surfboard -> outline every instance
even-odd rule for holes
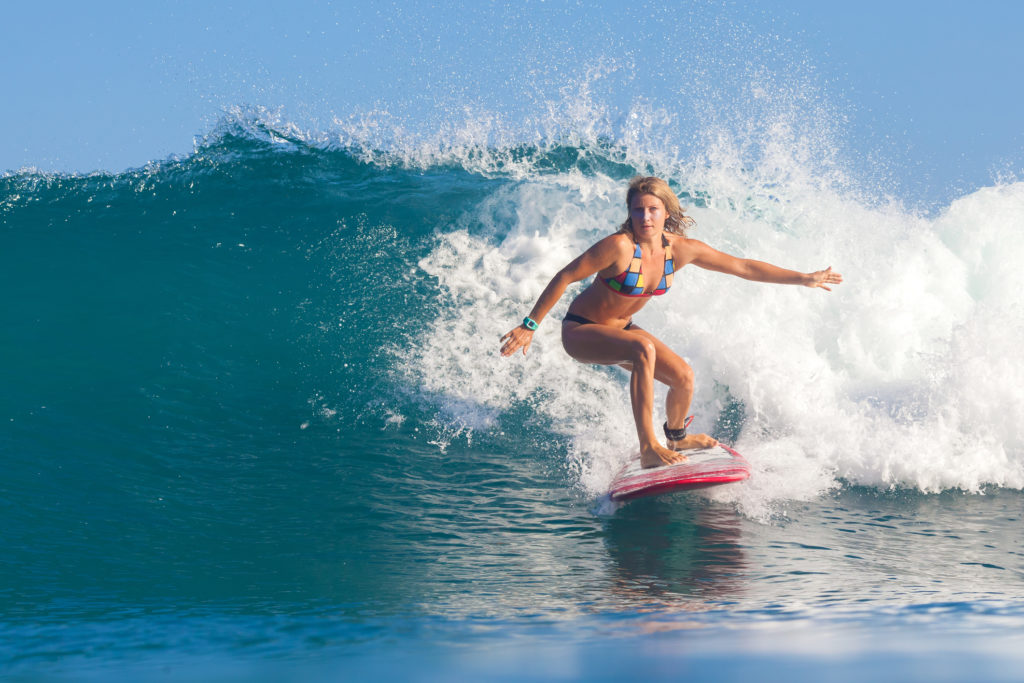
[[[680,463],[645,469],[641,468],[639,452],[613,478],[609,494],[613,501],[623,501],[639,497],[678,491],[691,490],[746,480],[750,474],[749,464],[739,453],[727,446],[720,444],[711,448],[686,451],[687,459]]]

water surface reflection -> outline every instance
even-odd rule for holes
[[[742,519],[733,508],[693,496],[671,495],[637,500],[625,505],[607,520],[605,542],[612,564],[612,575],[616,593],[633,609],[639,608],[700,610],[741,599],[746,587],[748,562],[741,539]]]

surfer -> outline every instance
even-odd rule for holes
[[[633,414],[640,443],[642,467],[654,467],[687,459],[681,451],[714,446],[718,442],[706,434],[687,434],[686,420],[694,392],[694,374],[690,365],[655,336],[635,324],[631,319],[652,297],[664,294],[671,286],[674,272],[689,264],[759,282],[800,285],[832,291],[828,285],[842,283],[842,277],[830,268],[809,273],[787,270],[768,263],[730,256],[686,235],[686,230],[696,222],[684,213],[678,199],[664,180],[654,177],[637,177],[631,181],[626,196],[628,216],[617,232],[600,240],[563,268],[550,281],[523,322],[502,337],[501,355],[508,356],[521,349],[525,355],[539,324],[571,284],[596,274],[594,280],[573,300],[561,325],[563,349],[579,362],[621,366],[631,372],[630,391]],[[659,445],[653,424],[654,379],[667,385],[665,434],[668,448]]]

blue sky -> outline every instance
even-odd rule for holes
[[[436,126],[468,103],[479,108],[505,112],[553,103],[567,82],[578,81],[585,70],[611,62],[621,75],[606,82],[625,101],[639,94],[664,107],[705,77],[705,87],[728,89],[731,75],[748,72],[751,63],[813,87],[840,114],[842,134],[851,150],[870,149],[908,178],[906,191],[943,201],[991,182],[994,173],[1020,174],[1024,166],[1024,96],[1018,82],[1024,70],[1024,2],[863,0],[856,3],[797,1],[715,1],[646,3],[623,8],[623,3],[525,0],[514,3],[480,3],[469,8],[438,2],[321,2],[293,3],[24,3],[4,9],[0,32],[6,106],[0,108],[0,171],[29,167],[61,171],[120,170],[193,150],[193,138],[211,130],[229,107],[251,105],[282,109],[285,118],[309,129],[328,129],[331,118],[381,108],[408,120]]]

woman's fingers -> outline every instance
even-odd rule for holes
[[[532,333],[526,332],[519,334],[520,328],[515,328],[502,337],[503,344],[500,351],[503,356],[507,356],[513,354],[521,347],[525,356],[527,350],[530,346],[532,339]]]
[[[508,356],[515,352],[520,345],[519,341],[516,335],[514,334],[515,330],[513,330],[504,335],[501,339],[504,343],[501,348],[501,352],[503,356]]]
[[[831,266],[826,269],[821,271],[818,271],[813,274],[814,278],[813,283],[809,286],[821,288],[831,292],[831,288],[826,285],[831,284],[840,284],[843,279],[840,274],[832,272]]]

